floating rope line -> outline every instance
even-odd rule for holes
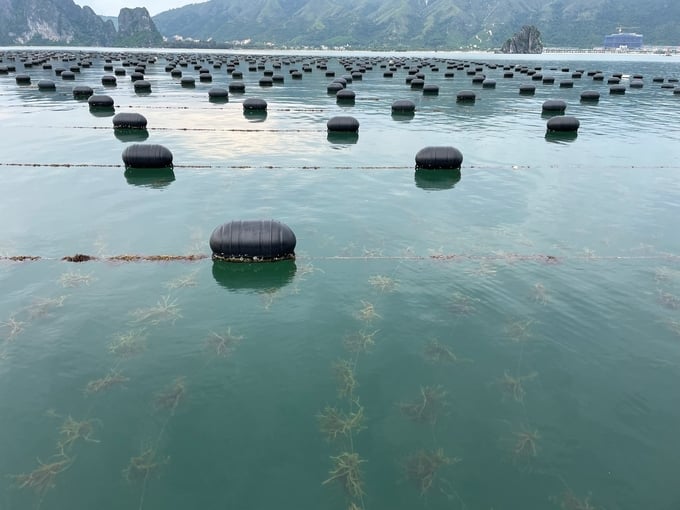
[[[207,164],[203,165],[173,165],[173,169],[226,169],[249,170],[263,169],[268,170],[321,170],[325,169],[336,170],[383,170],[408,169],[413,170],[415,166],[338,166],[328,167],[313,165],[291,166],[263,165],[216,165]],[[35,167],[68,168],[74,167],[81,168],[85,167],[98,168],[124,168],[124,164],[105,164],[83,163],[4,163],[0,162],[0,167]]]
[[[415,170],[415,165],[370,165],[356,166],[342,165],[332,166],[310,165],[289,166],[277,165],[226,165],[214,164],[180,165],[174,164],[173,169],[221,169],[254,170],[260,169],[271,170]],[[590,169],[590,165],[575,165],[567,166],[555,164],[538,167],[527,165],[506,165],[497,166],[483,165],[472,165],[466,166],[461,170],[478,170],[513,171],[539,169]],[[47,163],[13,162],[0,162],[0,167],[43,167],[84,168],[88,167],[95,168],[123,168],[124,164],[80,163]],[[611,169],[660,170],[667,169],[676,170],[680,168],[672,165],[646,166],[629,165],[631,166],[618,166],[600,167],[602,169]]]
[[[264,129],[242,128],[198,128],[176,127],[148,127],[143,129],[122,129],[127,132],[144,131],[165,131],[220,132],[238,132],[267,133],[324,133],[328,130],[324,128],[314,129]],[[115,131],[115,127],[103,126],[41,126],[47,129],[79,129],[83,130],[88,129],[96,130]],[[23,128],[34,129],[32,126],[23,126]]]
[[[170,110],[195,110],[218,111],[224,111],[233,110],[233,108],[217,107],[218,106],[206,107],[172,106],[146,105],[115,105],[113,109],[129,108],[130,109],[147,109]],[[31,104],[18,104],[4,105],[3,108],[36,108],[45,109],[51,107],[57,107],[58,111],[69,111],[73,108],[64,108],[64,105],[54,105],[46,103],[33,103]],[[270,108],[266,111],[285,112],[302,112],[323,113],[331,110],[324,108]],[[232,101],[227,101],[228,104],[242,105],[242,102]],[[60,94],[60,96],[72,98],[72,94]],[[86,101],[80,100],[76,100],[78,101],[89,107]],[[54,94],[45,97],[54,98]],[[171,98],[176,98],[176,96],[167,96]],[[157,98],[164,96],[155,96]]]
[[[680,254],[638,255],[586,255],[559,256],[547,254],[523,254],[519,253],[497,254],[476,254],[452,253],[450,254],[415,255],[365,255],[345,256],[339,255],[298,257],[298,260],[349,261],[371,261],[376,260],[458,262],[474,261],[479,262],[504,262],[508,263],[523,262],[536,262],[548,265],[556,265],[568,261],[590,261],[594,262],[605,261],[680,261]],[[199,253],[182,255],[164,254],[151,255],[135,254],[127,254],[107,256],[96,256],[84,254],[78,254],[59,257],[47,257],[31,255],[24,255],[0,256],[0,261],[21,262],[48,261],[60,261],[76,263],[95,262],[194,262],[211,259],[213,255]]]

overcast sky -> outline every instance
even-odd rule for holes
[[[87,5],[91,7],[97,14],[111,16],[117,16],[121,8],[126,7],[132,8],[137,7],[146,7],[152,16],[169,9],[178,7],[192,3],[200,3],[200,0],[75,0],[76,3],[82,6]]]

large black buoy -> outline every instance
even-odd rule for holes
[[[533,95],[535,94],[536,86],[532,84],[521,84],[519,88],[519,94],[522,95]]]
[[[113,98],[107,95],[99,94],[92,94],[88,99],[88,104],[90,108],[114,108],[114,102]]]
[[[163,168],[172,167],[173,160],[173,156],[170,150],[161,145],[149,144],[134,144],[126,148],[121,155],[126,168]]]
[[[547,130],[550,132],[575,132],[580,128],[580,123],[578,119],[572,116],[566,116],[562,115],[560,116],[553,117],[547,121]]]
[[[127,112],[123,112],[115,115],[112,120],[114,129],[145,129],[147,125],[147,119],[142,115],[138,113]]]
[[[210,246],[213,253],[213,259],[238,262],[249,261],[273,261],[295,258],[296,237],[292,230],[286,225],[274,220],[240,220],[223,224],[216,228],[210,236]]]
[[[37,85],[39,90],[44,91],[55,91],[56,89],[56,84],[51,80],[40,80]]]
[[[423,95],[434,96],[440,95],[439,94],[439,86],[434,84],[425,84],[422,88]]]
[[[208,92],[208,96],[210,101],[219,102],[227,102],[229,97],[228,90],[224,88],[218,87],[212,87]]]
[[[185,76],[180,78],[180,85],[183,87],[187,88],[191,88],[195,87],[195,78],[192,76]]]
[[[87,99],[95,93],[91,87],[83,85],[79,85],[72,88],[72,94],[75,99]]]
[[[245,85],[243,82],[239,81],[233,81],[235,82],[231,82],[228,86],[228,91],[232,93],[244,93],[245,91]]]
[[[600,98],[600,94],[598,91],[590,90],[586,90],[581,92],[580,96],[580,100],[583,102],[598,102]]]
[[[349,89],[342,88],[336,92],[336,99],[337,103],[344,104],[354,104],[356,95],[354,91]]]
[[[460,168],[463,160],[463,154],[457,149],[450,146],[430,146],[422,149],[415,155],[416,169],[456,169]]]
[[[358,120],[353,117],[349,116],[337,116],[332,118],[327,121],[327,130],[330,132],[336,132],[353,133],[358,131],[360,125]]]
[[[336,95],[339,91],[344,89],[344,85],[342,83],[338,82],[333,82],[329,84],[328,84],[326,89],[328,94]]]
[[[404,99],[399,100],[395,100],[391,106],[391,110],[393,114],[407,114],[409,115],[414,113],[416,106],[414,102],[410,100]]]
[[[102,76],[101,81],[102,85],[107,86],[116,86],[117,84],[117,78],[113,75],[106,75]]]
[[[151,91],[151,83],[148,81],[143,79],[141,79],[133,82],[133,87],[136,93],[150,93]]]
[[[260,111],[258,112],[266,111],[267,107],[267,103],[264,99],[258,98],[248,98],[243,101],[242,107],[244,111]]]
[[[476,96],[475,92],[474,91],[466,90],[462,90],[457,93],[456,98],[457,102],[466,102],[470,103],[475,102]]]
[[[562,113],[566,110],[567,106],[566,102],[562,100],[546,100],[542,105],[542,111],[548,113]]]
[[[15,81],[17,85],[30,85],[31,83],[31,77],[27,74],[17,74],[15,77]]]

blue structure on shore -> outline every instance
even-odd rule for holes
[[[606,35],[604,39],[604,49],[617,49],[621,48],[634,49],[641,49],[643,46],[643,35],[635,33],[623,33],[619,32],[614,34]]]

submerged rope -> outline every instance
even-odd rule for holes
[[[500,254],[475,254],[451,253],[449,254],[415,255],[352,255],[310,256],[298,257],[303,260],[348,261],[390,260],[405,261],[422,261],[455,262],[473,261],[482,262],[537,262],[549,265],[555,265],[570,261],[644,261],[657,260],[680,261],[680,254],[638,255],[587,255],[559,256],[547,254],[522,254],[518,253]],[[174,254],[125,254],[105,256],[98,256],[83,254],[78,254],[59,257],[46,257],[34,255],[10,255],[0,256],[0,261],[17,262],[53,261],[55,260],[74,263],[97,262],[193,262],[211,259],[213,255],[199,253],[182,255]]]

